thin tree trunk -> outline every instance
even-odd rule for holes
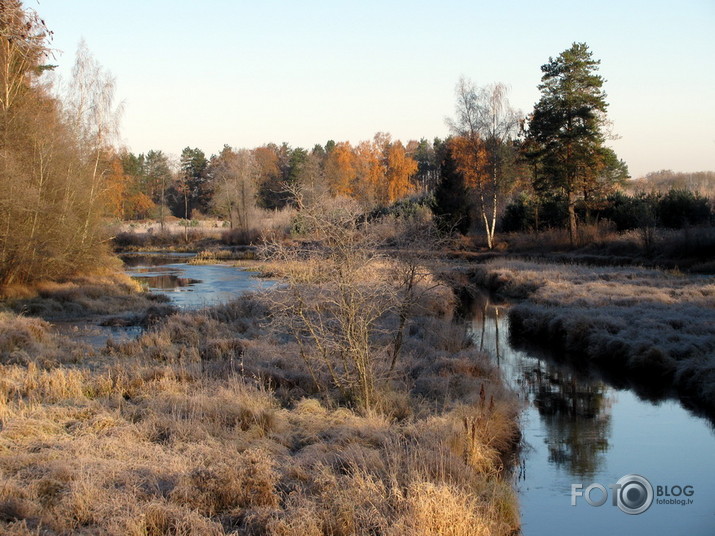
[[[161,195],[160,218],[160,228],[163,234],[165,223],[164,219],[165,201],[165,177],[162,172],[161,185]]]
[[[403,344],[404,334],[404,330],[409,313],[410,308],[413,300],[413,291],[416,272],[416,266],[412,265],[410,268],[407,283],[405,298],[400,308],[399,315],[399,323],[393,344],[393,350],[389,372],[391,374],[394,370],[399,353]]]
[[[577,245],[577,223],[575,211],[575,204],[576,202],[574,193],[571,191],[569,191],[567,196],[568,200],[568,215],[569,233],[570,245],[573,247]]]
[[[97,148],[97,153],[95,159],[94,168],[93,168],[91,184],[89,195],[89,207],[88,205],[84,224],[82,236],[80,244],[84,247],[89,231],[89,223],[94,206],[97,184],[97,175],[99,167],[100,155],[101,151]]]
[[[480,206],[482,218],[485,226],[485,233],[486,231],[488,249],[493,249],[492,235],[490,231],[490,224],[489,219],[487,213],[487,209],[486,204],[484,198],[484,194],[480,191]]]
[[[491,233],[491,238],[492,248],[494,245],[495,230],[497,218],[497,210],[498,196],[496,188],[496,182],[495,184],[495,190],[493,194],[493,200],[492,198],[493,203],[492,210]]]

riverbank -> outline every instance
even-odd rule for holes
[[[618,380],[617,384],[628,384],[645,397],[677,396],[689,407],[713,417],[715,412],[715,283],[711,277],[685,275],[678,272],[632,267],[603,267],[498,259],[476,267],[473,274],[475,282],[499,294],[521,301],[510,308],[509,315],[513,337],[554,348],[578,366],[596,368]]]
[[[410,319],[397,368],[380,392],[381,408],[366,412],[320,388],[303,365],[299,344],[267,325],[271,315],[264,299],[249,295],[225,305],[162,317],[135,341],[109,341],[105,347],[95,349],[54,332],[45,321],[8,312],[0,314],[0,473],[5,484],[0,491],[0,527],[5,534],[65,533],[144,534],[436,534],[512,534],[520,524],[514,489],[503,475],[519,436],[517,423],[520,406],[486,356],[471,345],[464,325],[454,321],[452,293],[441,286],[438,293],[425,295],[419,314]]]

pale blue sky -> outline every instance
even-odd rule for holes
[[[447,136],[444,118],[453,114],[455,84],[462,74],[480,85],[500,81],[511,86],[511,104],[527,113],[539,97],[540,66],[577,41],[585,41],[601,64],[614,132],[622,137],[610,143],[635,176],[663,168],[686,171],[715,170],[715,0],[603,0],[599,2],[568,0],[443,1],[332,1],[126,0],[122,2],[85,0],[25,0],[26,6],[36,9],[55,33],[54,46],[63,52],[56,57],[60,73],[69,73],[78,41],[84,37],[95,58],[117,78],[117,96],[126,105],[121,129],[124,143],[136,153],[158,148],[175,155],[185,146],[200,147],[209,155],[218,152],[225,142],[236,147],[252,147],[271,142],[307,147],[330,140],[358,142],[383,130],[402,140]]]

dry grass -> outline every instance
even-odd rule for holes
[[[0,298],[9,309],[15,312],[27,315],[39,316],[48,319],[57,319],[129,313],[146,310],[166,301],[166,297],[143,292],[139,283],[122,273],[115,273],[110,275],[81,277],[59,282],[42,282],[29,287],[20,287],[6,288]]]
[[[245,246],[247,247],[226,249],[212,248],[206,249],[199,252],[187,262],[189,264],[196,265],[213,264],[230,261],[243,260],[251,260],[255,259],[256,253],[254,246]]]
[[[341,405],[337,394],[318,391],[299,358],[296,343],[266,329],[267,310],[260,300],[247,296],[235,302],[196,313],[169,316],[135,341],[109,344],[84,358],[62,359],[63,354],[76,352],[75,343],[53,332],[45,322],[8,313],[0,314],[0,534],[39,534],[196,535],[245,534],[290,535],[435,534],[511,534],[519,525],[514,490],[501,476],[506,457],[516,443],[518,406],[485,356],[468,346],[463,328],[450,322],[451,300],[442,289],[428,300],[410,325],[399,370],[382,385],[383,411],[362,412]]]
[[[288,235],[296,211],[291,206],[280,210],[270,210],[256,209],[251,221],[252,227],[245,230],[229,229],[228,221],[216,220],[192,220],[187,228],[180,219],[171,218],[166,221],[163,232],[158,221],[148,221],[117,224],[113,230],[113,240],[115,249],[123,251],[153,251],[158,248],[169,251],[199,251],[208,247],[245,245],[258,243],[264,234]]]
[[[529,299],[510,309],[512,332],[523,338],[548,342],[550,346],[564,350],[574,358],[612,369],[633,382],[662,389],[673,389],[690,403],[712,414],[715,410],[715,283],[711,278],[703,276],[687,276],[677,272],[629,267],[597,267],[502,260],[488,263],[478,270],[477,279],[491,288],[514,297]]]

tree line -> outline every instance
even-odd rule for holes
[[[159,150],[137,155],[125,151],[116,154],[108,181],[112,193],[108,209],[112,216],[122,219],[162,218],[169,214],[184,219],[211,214],[227,220],[232,228],[244,228],[250,225],[252,212],[256,209],[278,209],[296,203],[296,190],[300,190],[304,199],[326,194],[353,198],[366,209],[388,205],[414,192],[429,190],[438,179],[431,143],[425,140],[409,142],[406,147],[401,141],[393,141],[389,134],[379,133],[372,139],[353,146],[348,142],[329,141],[324,145],[316,145],[310,150],[271,143],[252,149],[239,149],[226,145],[216,154],[209,157],[199,148],[185,147],[178,162],[173,162]]]
[[[455,118],[448,121],[451,133],[447,140],[393,141],[388,134],[379,133],[371,140],[354,145],[344,142],[316,145],[312,150],[272,144],[249,150],[226,147],[208,159],[200,149],[185,148],[172,179],[165,164],[160,174],[152,173],[156,152],[135,156],[127,153],[121,158],[128,181],[127,196],[118,198],[115,215],[156,216],[156,207],[188,220],[196,210],[226,218],[232,227],[249,225],[253,208],[273,209],[296,203],[295,190],[302,190],[301,201],[321,193],[351,197],[367,210],[388,205],[409,195],[426,194],[444,227],[464,232],[480,228],[490,249],[495,245],[495,235],[510,201],[528,193],[536,212],[563,206],[564,217],[547,220],[565,226],[575,244],[577,223],[590,220],[629,177],[627,166],[606,143],[608,136],[607,103],[598,66],[586,44],[578,42],[542,66],[541,98],[528,116],[510,106],[507,87],[499,82],[480,87],[463,77],[457,85]]]
[[[500,82],[481,87],[464,78],[457,83],[455,118],[448,121],[451,134],[446,140],[393,141],[389,134],[377,133],[373,139],[357,143],[328,141],[309,150],[271,143],[252,149],[225,147],[209,158],[200,148],[185,147],[176,163],[158,149],[137,155],[125,150],[114,151],[103,164],[105,215],[124,220],[154,218],[163,224],[169,214],[185,220],[210,215],[226,220],[230,228],[249,229],[257,209],[277,209],[298,203],[297,190],[302,202],[325,195],[351,197],[368,211],[391,204],[410,195],[425,194],[445,228],[465,232],[481,228],[489,248],[494,247],[495,235],[510,201],[527,193],[537,214],[542,206],[545,213],[554,207],[565,207],[565,218],[545,218],[550,224],[566,226],[575,242],[577,221],[588,221],[629,176],[626,164],[605,144],[608,124],[603,79],[597,72],[598,64],[584,43],[577,43],[542,66],[541,98],[529,116],[513,108],[508,99],[508,88]]]
[[[257,211],[299,206],[327,196],[352,198],[367,212],[416,196],[432,209],[444,229],[465,232],[479,230],[491,249],[498,229],[537,229],[553,225],[567,228],[574,244],[577,240],[577,225],[608,214],[620,198],[615,195],[628,177],[627,165],[606,145],[609,135],[606,97],[598,65],[586,43],[576,43],[542,66],[541,97],[528,115],[512,108],[507,87],[500,83],[478,86],[464,78],[457,83],[455,112],[448,139],[398,141],[383,132],[357,144],[331,141],[306,149],[271,143],[251,149],[226,146],[209,157],[201,149],[186,147],[176,162],[157,149],[139,155],[117,147],[116,137],[121,109],[114,104],[114,80],[90,54],[85,44],[80,46],[70,82],[60,87],[46,75],[52,68],[51,32],[39,15],[16,0],[0,3],[0,181],[0,284],[22,283],[36,279],[63,277],[73,272],[95,269],[107,258],[106,220],[158,219],[163,226],[169,215],[186,220],[209,214],[225,220],[231,228],[250,229]]]

